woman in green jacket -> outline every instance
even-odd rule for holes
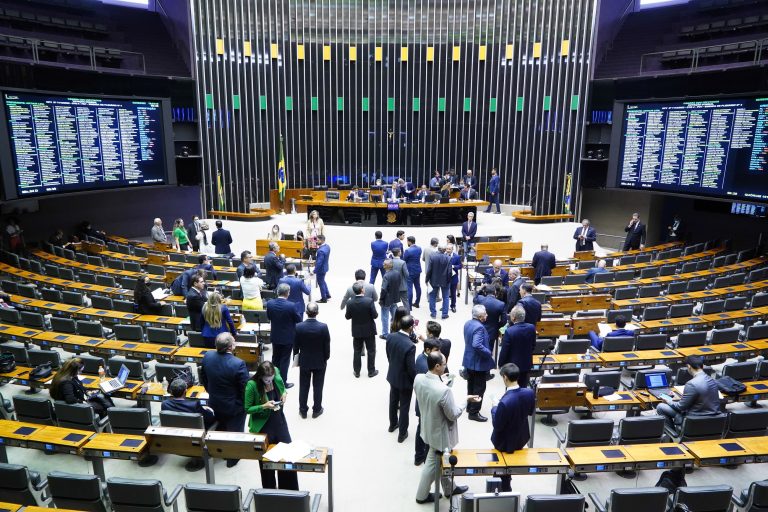
[[[291,438],[284,412],[283,407],[287,394],[283,380],[278,369],[270,361],[264,361],[257,368],[255,373],[247,383],[245,391],[244,408],[250,416],[249,423],[249,429],[251,433],[267,434],[269,444],[276,444],[280,442],[291,443]],[[293,471],[281,471],[265,470],[259,460],[262,488],[298,490],[298,484],[297,473]]]

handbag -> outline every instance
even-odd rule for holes
[[[42,380],[47,378],[52,375],[52,367],[51,363],[44,363],[34,367],[30,373],[30,379],[35,380]]]
[[[0,373],[8,373],[12,371],[16,368],[15,358],[13,354],[9,352],[3,352],[0,356]]]

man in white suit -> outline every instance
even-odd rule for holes
[[[446,365],[445,357],[438,350],[427,355],[428,373],[416,375],[414,386],[416,397],[419,404],[421,428],[420,435],[428,448],[428,452],[416,495],[416,502],[420,504],[433,502],[440,497],[430,491],[437,467],[441,464],[442,453],[452,450],[458,442],[457,420],[466,408],[466,400],[462,406],[456,406],[450,386],[452,380],[443,375]],[[448,497],[466,492],[468,486],[457,486],[451,490],[451,481],[449,477],[442,477],[441,482],[444,495]],[[478,401],[480,397],[468,396],[467,400]]]

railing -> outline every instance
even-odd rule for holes
[[[644,54],[641,58],[640,67],[640,74],[650,74],[692,72],[720,67],[755,66],[768,58],[768,39],[753,40],[663,51]],[[707,63],[706,60],[724,57],[735,57],[739,59],[728,62]],[[663,63],[690,63],[682,67],[665,68]]]
[[[0,33],[0,59],[30,61],[36,64],[72,67],[94,70],[105,70],[116,72],[146,73],[145,54],[119,49],[68,43],[40,39],[26,38],[13,35]],[[118,67],[108,65],[117,63]]]

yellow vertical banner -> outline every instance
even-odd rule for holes
[[[305,56],[305,48],[303,44],[297,44],[296,48],[296,52],[297,60],[304,60]]]
[[[252,55],[252,48],[251,41],[244,41],[243,44],[243,55],[247,57],[251,57]]]
[[[326,61],[330,61],[331,59],[331,46],[329,45],[324,45],[323,48],[323,60]]]
[[[542,50],[542,43],[540,42],[534,42],[533,49],[533,58],[541,58]]]
[[[224,40],[219,38],[217,38],[215,47],[217,56],[218,55],[223,55],[224,53]]]
[[[427,47],[426,52],[426,58],[428,62],[433,62],[434,60],[434,56],[435,52],[433,47],[429,46],[431,47]]]
[[[349,49],[349,60],[352,61],[356,61],[357,59],[357,50],[356,46],[350,46]]]
[[[401,61],[406,62],[408,61],[409,54],[408,49],[408,47],[401,47],[400,57]]]
[[[570,52],[570,40],[565,39],[567,40],[562,40],[561,47],[561,56],[568,56]]]
[[[487,46],[485,45],[480,45],[478,49],[478,59],[481,61],[485,61],[487,57]]]
[[[383,60],[383,48],[381,47],[375,47],[375,53],[374,51],[375,61],[380,62]]]
[[[459,61],[461,57],[461,47],[459,46],[454,46],[452,52],[452,60],[455,61]]]
[[[505,59],[509,60],[513,59],[514,53],[514,45],[512,44],[507,44],[505,50]]]
[[[279,56],[279,45],[273,42],[270,46],[270,50],[271,58],[276,60]]]

